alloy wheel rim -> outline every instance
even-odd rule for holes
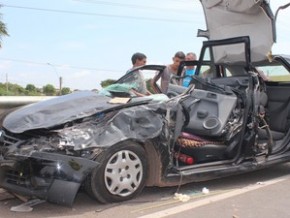
[[[142,163],[140,159],[134,152],[127,150],[122,150],[115,153],[109,160],[106,166],[105,171],[105,185],[107,189],[111,194],[116,195],[123,197],[129,196],[129,195],[133,194],[140,185],[142,181],[143,175],[143,168]]]

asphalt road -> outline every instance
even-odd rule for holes
[[[28,212],[14,212],[10,211],[12,207],[18,206],[24,202],[17,198],[13,198],[7,199],[8,195],[0,191],[0,217],[7,218],[17,217],[26,218],[37,218],[41,217],[58,218],[89,218],[96,217],[100,218],[117,217],[124,217],[129,218],[138,217],[142,218],[167,217],[180,217],[184,218],[191,217],[204,218],[218,217],[243,218],[257,217],[269,218],[276,217],[282,218],[290,217],[290,163],[258,171],[237,176],[234,176],[221,179],[198,183],[192,183],[180,187],[162,188],[146,188],[140,196],[135,199],[123,203],[103,205],[95,201],[82,192],[78,194],[75,202],[72,208],[65,207],[47,203],[45,202],[34,206],[32,211]],[[174,194],[177,192],[183,194],[183,198],[174,199]],[[201,191],[204,187],[209,191],[206,195]],[[189,200],[184,202],[181,201],[182,199]]]

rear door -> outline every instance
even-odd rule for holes
[[[280,57],[276,57],[269,65],[257,67],[257,68],[263,75],[266,80],[265,84],[266,86],[266,92],[268,96],[268,100],[267,107],[270,119],[269,120],[270,129],[276,131],[281,132],[285,134],[289,129],[290,125],[290,79],[289,66],[286,60]]]

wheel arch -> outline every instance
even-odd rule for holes
[[[150,141],[143,142],[136,140],[134,140],[135,142],[144,148],[146,154],[147,162],[148,166],[147,167],[148,172],[147,173],[146,186],[160,186],[162,183],[162,166],[160,154],[154,145],[154,142]]]

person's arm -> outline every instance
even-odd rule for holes
[[[167,93],[170,80],[170,71],[169,73],[168,68],[165,68],[161,76],[161,89],[162,93],[166,94]]]
[[[138,97],[140,97],[147,96],[139,92],[134,89],[129,90],[135,95]]]
[[[160,89],[157,87],[156,88],[157,81],[161,78],[161,74],[157,71],[155,75],[150,81],[150,85],[152,88],[155,94],[156,93],[160,93]]]

